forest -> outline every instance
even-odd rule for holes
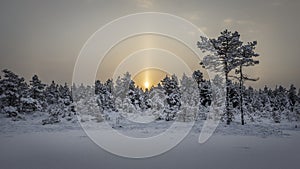
[[[180,77],[174,74],[170,76],[166,76],[160,83],[150,88],[143,89],[135,84],[131,76],[127,71],[122,77],[118,77],[114,83],[113,78],[103,82],[96,80],[94,85],[90,86],[80,84],[64,85],[58,84],[54,81],[50,84],[44,84],[36,74],[28,82],[21,76],[7,69],[3,70],[0,79],[0,113],[15,121],[20,120],[26,120],[26,115],[38,112],[44,112],[47,117],[40,123],[44,125],[47,124],[59,123],[63,118],[69,121],[77,120],[76,115],[90,115],[98,122],[109,120],[109,114],[113,112],[120,112],[120,115],[145,113],[150,114],[157,120],[173,121],[174,120],[183,121],[204,120],[208,118],[215,118],[208,115],[208,112],[217,105],[223,110],[219,115],[221,120],[229,125],[232,121],[236,121],[243,125],[250,122],[264,122],[268,120],[274,123],[280,123],[284,121],[293,122],[300,120],[300,89],[297,89],[292,83],[288,89],[280,85],[273,88],[266,86],[260,89],[256,89],[250,86],[246,86],[246,81],[256,81],[260,79],[252,78],[245,74],[243,70],[250,66],[254,66],[260,63],[257,58],[259,55],[254,51],[257,45],[256,41],[244,43],[240,40],[240,33],[225,30],[216,38],[209,39],[201,36],[197,44],[198,48],[207,54],[199,64],[202,67],[218,74],[214,79],[205,79],[201,70],[195,70],[191,76],[184,74]],[[224,93],[215,89],[216,84],[221,84]],[[224,106],[217,99],[224,94]]]

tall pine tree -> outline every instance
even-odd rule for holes
[[[230,124],[232,120],[233,115],[229,107],[229,74],[233,69],[237,67],[237,59],[239,54],[238,50],[242,43],[240,40],[240,34],[237,32],[233,32],[226,30],[222,32],[221,31],[221,35],[215,39],[209,39],[205,37],[200,37],[201,39],[197,44],[200,49],[204,52],[208,52],[212,53],[205,56],[200,64],[204,66],[206,68],[216,72],[224,72],[225,76],[226,98],[225,102],[226,106],[226,113],[227,124]]]

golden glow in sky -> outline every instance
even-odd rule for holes
[[[144,84],[145,89],[146,88],[149,88],[149,82],[147,80]]]
[[[133,76],[133,80],[135,81],[136,86],[142,87],[144,89],[148,88],[148,89],[152,87],[153,86],[157,86],[157,85],[166,75],[170,75],[169,74],[161,70],[154,68],[150,68],[145,70],[144,70]]]
[[[189,74],[186,70],[186,66],[181,64],[184,62],[193,70],[203,69],[199,64],[200,61],[196,55],[187,47],[180,42],[174,39],[164,36],[152,34],[146,34],[144,35],[139,35],[131,37],[121,42],[116,45],[106,54],[104,58],[98,66],[97,79],[100,79],[101,81],[105,81],[110,78],[117,79],[118,76],[122,76],[127,71],[131,74],[133,78],[139,73],[137,72],[142,72],[147,68],[159,68],[164,70],[162,71],[168,71],[169,74],[175,74],[179,77],[184,73]],[[150,74],[154,73],[154,75],[148,75],[144,74],[144,76],[153,77],[155,79],[143,79],[140,76],[141,82],[138,83],[140,87],[144,87],[145,80],[148,80],[150,88],[152,85],[156,86],[159,81],[155,80],[161,78],[160,74],[156,70],[149,72]],[[164,78],[166,74],[164,72],[162,78]]]

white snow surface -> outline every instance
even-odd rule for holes
[[[89,139],[77,120],[72,122],[63,119],[61,123],[50,125],[42,125],[41,120],[46,118],[46,113],[40,112],[25,116],[27,120],[13,121],[0,115],[0,169],[49,169],[106,169],[172,169],[233,169],[296,169],[300,168],[300,134],[299,123],[286,122],[277,124],[266,121],[258,123],[249,123],[243,126],[238,122],[234,122],[228,126],[223,123],[220,124],[214,134],[205,144],[198,144],[198,138],[204,121],[197,121],[191,132],[181,143],[171,150],[158,156],[142,159],[133,159],[116,156],[102,149]],[[121,128],[115,128],[119,131],[129,136],[140,137],[147,137],[159,134],[167,129],[173,123],[164,121],[155,121],[148,124],[136,123],[132,123],[123,119],[120,123]],[[103,124],[95,121],[89,121],[87,127],[92,130],[106,130]]]

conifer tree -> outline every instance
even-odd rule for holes
[[[167,76],[160,82],[162,82],[162,86],[167,96],[166,100],[167,104],[167,106],[164,111],[164,116],[161,118],[164,119],[167,121],[176,119],[175,118],[177,113],[180,108],[181,104],[180,99],[181,99],[180,90],[177,77],[175,76],[177,75],[172,75],[172,77],[171,78]]]
[[[238,74],[238,77],[235,77],[238,79],[239,83],[239,103],[241,118],[241,124],[244,125],[245,123],[244,118],[243,101],[244,89],[243,91],[245,81],[256,81],[259,79],[254,79],[249,77],[245,74],[243,73],[243,69],[244,67],[253,66],[260,63],[256,60],[254,58],[259,56],[259,54],[255,53],[254,49],[255,50],[257,43],[256,41],[252,41],[254,42],[249,42],[245,45],[244,45],[239,48],[239,57],[237,62],[238,68],[235,73],[236,74]]]
[[[293,113],[295,105],[298,99],[298,97],[296,91],[296,87],[294,87],[293,83],[290,87],[290,89],[288,91],[288,97],[289,99],[290,111],[292,111]]]
[[[3,79],[0,80],[2,91],[1,98],[1,102],[3,109],[2,111],[8,115],[10,117],[16,117],[22,110],[22,100],[26,95],[28,91],[28,86],[25,81],[23,77],[20,77],[16,74],[9,70],[5,69],[6,70],[3,70],[4,75]]]
[[[209,69],[216,72],[224,72],[225,76],[226,98],[225,102],[226,106],[226,113],[227,125],[228,123],[229,125],[232,120],[233,115],[229,107],[229,74],[233,69],[237,67],[237,59],[239,54],[238,50],[242,43],[240,40],[240,34],[237,32],[233,32],[226,30],[222,32],[221,31],[221,35],[215,39],[209,39],[205,37],[200,37],[201,39],[197,44],[200,49],[204,52],[209,52],[211,53],[205,56],[200,64],[205,68]]]
[[[37,75],[34,75],[32,78],[32,80],[30,82],[29,97],[33,99],[36,103],[35,107],[33,107],[33,111],[40,110],[41,110],[45,109],[47,105],[46,104],[45,89],[46,85],[42,83],[40,79],[39,79]]]

